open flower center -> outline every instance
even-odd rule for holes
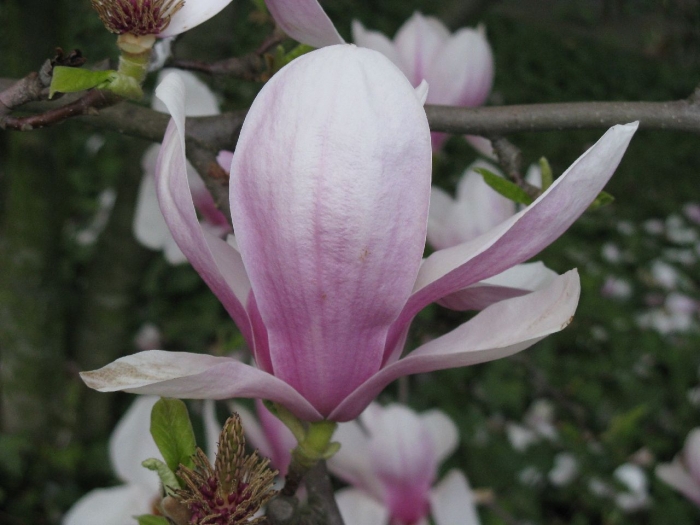
[[[176,474],[185,482],[186,488],[176,491],[176,499],[186,506],[189,512],[189,523],[193,525],[222,525],[255,524],[265,518],[252,519],[255,513],[277,493],[272,487],[277,472],[268,468],[269,460],[258,456],[256,452],[247,456],[240,419],[235,413],[225,424],[221,434],[215,463],[213,467],[205,455],[199,448],[193,458],[194,470],[181,465]]]
[[[146,35],[157,35],[164,31],[170,23],[172,16],[183,7],[185,0],[91,0],[92,5],[108,30],[114,33],[121,34]]]

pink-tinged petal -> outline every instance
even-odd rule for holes
[[[534,262],[517,265],[495,276],[447,296],[437,301],[440,305],[457,311],[481,310],[498,301],[520,296],[543,288],[549,285],[557,276],[556,272],[549,269],[541,262]]]
[[[391,60],[397,67],[402,68],[402,63],[396,50],[394,43],[383,34],[379,32],[365,29],[361,22],[353,19],[352,26],[352,32],[353,40],[356,45],[377,51],[381,53]]]
[[[214,401],[208,399],[203,402],[202,412],[205,434],[205,445],[204,449],[208,457],[213,464],[217,454],[219,437],[222,429],[222,425],[218,420],[216,414],[216,405]]]
[[[233,159],[230,196],[236,237],[268,335],[271,360],[275,375],[295,387],[325,416],[352,390],[379,369],[386,332],[407,299],[419,265],[424,245],[430,186],[431,155],[426,115],[404,75],[381,53],[353,46],[332,46],[302,56],[274,76],[259,93],[246,118]]]
[[[401,69],[415,87],[424,79],[431,81],[427,74],[430,65],[438,51],[449,38],[449,31],[440,21],[433,17],[426,17],[417,11],[399,30],[394,39],[396,51],[400,57]],[[429,100],[433,99],[430,95]]]
[[[435,409],[419,414],[423,428],[425,428],[431,436],[437,464],[439,465],[451,455],[456,449],[459,442],[459,435],[457,427],[453,421],[442,411]]]
[[[329,419],[340,421],[353,419],[392,381],[401,376],[449,368],[468,366],[508,356],[523,350],[550,334],[561,330],[569,324],[576,309],[580,292],[580,282],[576,270],[571,270],[555,279],[547,288],[527,295],[499,302],[482,311],[470,320],[451,332],[423,345],[405,357],[388,365],[358,388],[335,409]]]
[[[171,21],[167,28],[158,36],[162,38],[177,35],[191,29],[213,17],[226,7],[232,0],[191,0],[185,2],[182,8],[172,16]]]
[[[491,160],[498,160],[495,154],[492,146],[491,141],[483,137],[471,135],[466,135],[465,138],[470,145],[479,153],[485,157]]]
[[[150,433],[151,411],[158,398],[153,396],[138,396],[117,424],[109,440],[109,451],[111,464],[118,478],[130,484],[138,484],[151,489],[151,493],[157,494],[159,486],[158,476],[153,472],[144,468],[141,464],[145,459],[162,457]]]
[[[670,486],[678,491],[697,505],[700,506],[700,485],[689,473],[679,458],[675,458],[672,463],[659,464],[656,468],[655,472],[658,477]]]
[[[522,211],[478,238],[466,243],[436,252],[424,261],[414,288],[414,292],[392,329],[387,344],[387,353],[391,352],[399,335],[404,331],[405,327],[422,308],[430,303],[475,283],[489,278],[531,258],[560,236],[586,209],[595,198],[615,171],[638,125],[636,123],[611,127],[602,138],[585,153],[532,204]]]
[[[426,72],[425,77],[433,88],[427,102],[434,104],[466,106],[472,107],[484,104],[489,94],[493,83],[494,73],[494,62],[491,48],[482,31],[468,28],[459,30],[446,41],[436,53]]]
[[[425,105],[429,91],[429,86],[426,80],[422,80],[420,84],[415,88],[415,93],[418,100],[421,105]],[[432,138],[432,133],[431,136]]]
[[[233,156],[233,152],[226,150],[221,150],[217,156],[217,162],[222,169],[228,174],[230,174],[231,167]]]
[[[220,114],[220,109],[218,100],[207,84],[203,82],[194,74],[188,71],[177,69],[166,68],[160,71],[157,78],[156,85],[160,84],[166,77],[172,73],[178,74],[183,82],[185,87],[185,112],[186,116],[191,117],[212,116]],[[153,110],[163,113],[170,113],[165,104],[158,98],[154,97],[151,104]]]
[[[341,444],[341,449],[332,457],[328,461],[328,468],[332,473],[350,484],[363,490],[380,502],[384,497],[384,489],[375,471],[374,465],[368,453],[369,443],[369,437],[357,421],[349,421],[339,425],[334,435],[333,439]]]
[[[159,488],[153,491],[148,487],[137,485],[125,485],[116,487],[94,490],[85,495],[72,506],[63,518],[62,525],[93,525],[97,524],[104,525],[138,525],[135,516],[151,513],[155,502],[159,496]]]
[[[83,380],[90,388],[103,392],[124,390],[135,393],[190,399],[229,399],[234,397],[265,399],[282,404],[300,418],[309,421],[320,420],[321,416],[299,393],[286,383],[267,373],[230,358],[188,353],[154,350],[139,353],[121,358],[98,370],[80,373]]]
[[[133,227],[133,233],[139,243],[153,250],[163,250],[174,244],[177,252],[171,253],[173,260],[184,263],[186,259],[177,248],[159,207],[154,176],[156,163],[160,147],[154,144],[147,149],[142,159],[142,164],[144,171],[144,175],[141,181],[137,198]],[[178,251],[180,256],[176,257]]]
[[[198,221],[188,181],[184,134],[185,130],[184,85],[177,74],[171,74],[157,87],[156,93],[170,111],[173,118],[168,126],[161,149],[156,170],[157,189],[161,210],[175,240],[186,257],[219,299],[236,323],[248,342],[252,343],[251,326],[244,306],[251,288],[239,253],[224,241],[203,230]]]
[[[345,43],[337,31],[334,25],[317,0],[265,0],[269,10],[278,25],[287,35],[301,43],[317,48]]]
[[[698,484],[700,484],[700,428],[696,428],[691,430],[686,439],[683,450],[683,462],[687,465],[689,473]]]
[[[457,470],[451,470],[444,478],[431,492],[431,513],[436,525],[479,525],[480,523],[472,491],[466,478],[463,473]]]
[[[335,497],[345,525],[388,525],[390,516],[388,510],[385,506],[359,490],[351,489],[344,489],[336,492]]]
[[[273,466],[280,471],[280,476],[285,476],[291,460],[291,452],[298,444],[296,439],[290,430],[275,416],[265,407],[262,401],[256,400],[256,411],[261,424],[266,436],[272,447],[272,453],[271,457]]]

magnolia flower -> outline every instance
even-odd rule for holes
[[[553,279],[547,287],[527,295],[503,300],[494,289],[491,305],[463,325],[401,357],[411,321],[426,305],[490,278],[533,256],[564,232],[596,197],[618,164],[638,124],[615,126],[530,206],[475,240],[436,252],[423,261],[430,192],[431,152],[429,128],[421,102],[425,89],[415,92],[405,77],[386,57],[374,51],[345,45],[329,47],[306,54],[282,69],[265,85],[249,110],[233,157],[230,185],[235,237],[230,244],[205,231],[198,222],[188,186],[185,153],[185,86],[176,74],[166,78],[156,92],[174,115],[164,138],[157,170],[157,188],[163,214],[180,248],[236,321],[253,354],[257,368],[226,357],[152,350],[125,357],[99,370],[82,374],[87,385],[101,391],[123,390],[186,398],[262,398],[281,404],[302,420],[348,421],[358,416],[388,383],[401,376],[475,364],[515,354],[569,324],[577,304],[581,284],[575,269]]]
[[[160,146],[154,143],[144,154],[142,161],[144,175],[142,179],[137,200],[133,226],[135,238],[143,245],[154,250],[162,250],[167,261],[172,264],[180,264],[187,260],[178,247],[164,219],[159,207],[156,192],[155,169]],[[188,181],[195,205],[201,216],[205,228],[215,235],[221,236],[231,230],[226,218],[218,209],[212,197],[194,168],[187,162]],[[192,73],[181,71],[180,75],[186,86],[187,96],[185,103],[187,116],[207,116],[220,114],[219,107],[214,94],[210,91],[207,85],[202,82]],[[167,112],[165,106],[155,98],[152,105],[156,111]],[[163,70],[159,75],[160,81],[173,70]]]
[[[116,525],[137,524],[135,516],[152,513],[160,498],[160,484],[157,474],[148,470],[141,465],[142,461],[151,458],[163,459],[150,434],[150,413],[158,398],[145,396],[137,398],[118,423],[109,439],[109,449],[110,461],[115,474],[125,484],[115,487],[93,490],[77,501],[64,517],[62,525],[93,525],[97,523],[108,525]]]
[[[419,414],[404,405],[394,404],[385,407],[373,402],[361,415],[358,422],[353,421],[339,425],[335,438],[341,445],[341,449],[328,463],[329,470],[353,486],[337,493],[337,500],[346,525],[398,525],[427,524],[428,515],[432,516],[437,525],[479,524],[470,486],[464,475],[458,470],[451,470],[441,482],[434,486],[439,465],[454,451],[458,443],[458,432],[453,422],[442,411],[434,410]]]
[[[680,454],[676,456],[671,463],[659,464],[656,468],[655,474],[666,483],[680,492],[698,506],[700,506],[700,427],[692,429],[687,437],[683,448]]]
[[[418,87],[423,80],[427,81],[430,87],[426,103],[433,104],[472,107],[482,105],[486,100],[493,84],[494,70],[493,55],[482,25],[477,29],[463,28],[451,35],[446,26],[437,18],[424,16],[417,11],[398,31],[393,42],[380,32],[366,30],[360,22],[355,20],[352,25],[353,39],[357,45],[381,52],[402,70],[414,87]],[[474,144],[477,150],[491,156],[490,142],[475,136]],[[432,133],[433,149],[438,151],[446,137],[445,133]]]
[[[174,36],[190,29],[206,21],[218,13],[229,4],[231,0],[198,0],[194,1],[174,0],[91,0],[92,5],[109,31],[119,34],[129,34],[138,36],[155,35],[162,37]]]

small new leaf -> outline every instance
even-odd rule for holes
[[[593,210],[610,204],[616,199],[612,195],[604,191],[601,191],[593,202],[589,207],[589,210]]]
[[[186,406],[181,400],[165,398],[161,398],[154,406],[151,413],[151,423],[150,430],[153,438],[170,470],[176,472],[180,464],[191,468],[193,465],[191,457],[195,454],[196,446],[195,437]]]
[[[108,84],[117,72],[112,70],[102,71],[94,71],[70,67],[60,66],[56,66],[53,70],[50,88],[49,98],[52,98],[56,92],[66,93],[77,92],[97,87],[102,87]]]
[[[167,495],[172,495],[176,489],[180,489],[180,485],[175,474],[166,464],[159,460],[154,458],[153,458],[142,461],[142,466],[157,473],[164,488]]]
[[[538,163],[540,168],[541,174],[541,190],[545,191],[552,185],[553,181],[553,176],[552,172],[551,167],[548,161],[545,157],[541,157]]]
[[[484,168],[476,168],[475,171],[480,174],[481,174],[485,182],[494,190],[508,199],[520,204],[528,205],[534,202],[532,198],[526,191],[515,184],[496,174]]]
[[[136,517],[139,525],[170,525],[168,519],[162,516],[150,515],[142,515]]]

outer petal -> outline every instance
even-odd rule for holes
[[[460,289],[493,276],[532,257],[560,236],[586,209],[602,189],[612,175],[638,126],[638,122],[613,127],[592,147],[585,153],[532,204],[524,210],[475,240],[447,249],[433,253],[422,266],[412,295],[398,320],[394,324],[387,342],[387,353],[391,352],[399,336],[415,315],[425,306]]]
[[[158,36],[162,38],[177,35],[190,29],[206,21],[217,14],[230,3],[231,0],[196,0],[185,2],[183,7],[172,17],[169,26]]]
[[[220,114],[219,104],[215,94],[211,90],[207,84],[203,82],[194,74],[188,71],[178,69],[166,68],[159,72],[156,84],[160,84],[166,77],[172,73],[177,73],[183,82],[185,87],[185,112],[188,117],[212,116]],[[152,104],[152,109],[164,113],[169,113],[168,107],[159,98],[154,97]]]
[[[369,437],[357,421],[350,421],[339,424],[333,439],[341,444],[341,449],[332,457],[328,461],[328,468],[332,473],[354,486],[362,489],[379,501],[383,499],[384,490],[374,468],[373,462],[368,453],[369,443]]]
[[[338,421],[353,419],[371,402],[387,384],[400,376],[476,364],[508,356],[523,350],[548,335],[562,329],[569,324],[577,305],[580,291],[580,283],[576,270],[572,270],[559,277],[547,288],[524,296],[496,303],[453,331],[418,348],[402,359],[387,366],[358,388],[331,414],[330,419]]]
[[[327,15],[317,0],[265,0],[268,8],[273,17],[281,29],[291,37],[299,42],[318,48],[338,44],[343,44],[344,41]]]
[[[442,22],[433,17],[426,17],[417,11],[399,30],[394,39],[397,52],[400,58],[401,69],[415,87],[425,78],[431,82],[426,74],[436,53],[449,38],[449,32]],[[433,99],[429,93],[428,101]]]
[[[419,414],[423,428],[425,428],[431,436],[437,464],[440,464],[455,451],[459,442],[459,437],[458,430],[454,422],[442,411],[435,409]]]
[[[356,45],[367,48],[372,49],[381,53],[391,60],[397,67],[402,68],[403,66],[395,47],[394,43],[383,34],[377,31],[366,30],[363,25],[357,20],[353,20],[352,25],[352,30],[353,40]]]
[[[244,123],[232,164],[231,201],[237,241],[253,287],[259,312],[268,331],[270,354],[275,375],[297,388],[322,414],[327,415],[349,392],[379,369],[387,329],[406,302],[424,247],[430,186],[431,157],[429,131],[423,108],[403,74],[380,53],[353,46],[334,46],[306,54],[275,75],[256,98]]]
[[[473,494],[463,473],[457,470],[452,470],[445,477],[431,492],[431,513],[437,525],[479,525],[480,521],[477,513]]]
[[[686,439],[683,450],[683,459],[688,468],[688,470],[692,477],[700,484],[700,427],[690,431]]]
[[[359,490],[351,489],[344,489],[335,493],[337,503],[343,520],[346,525],[388,525],[390,516],[388,510],[385,506]]]
[[[98,370],[80,373],[88,387],[104,392],[123,390],[135,393],[194,399],[227,399],[237,397],[266,399],[280,403],[302,419],[309,421],[321,419],[320,415],[302,396],[286,383],[267,373],[233,359],[206,355],[152,350],[124,357]]]
[[[428,102],[433,104],[467,106],[473,107],[483,104],[489,95],[493,83],[494,73],[494,62],[491,48],[482,31],[465,28],[458,31],[446,41],[436,54],[434,59],[429,65],[425,76],[433,88],[428,98]]]
[[[184,133],[185,129],[184,86],[178,75],[172,73],[157,88],[156,93],[170,111],[173,117],[167,129],[159,156],[156,174],[159,202],[165,219],[179,247],[228,311],[251,346],[253,342],[249,319],[244,307],[250,291],[250,286],[239,253],[224,241],[204,231],[198,222],[187,178]]]
[[[690,475],[678,457],[671,463],[659,464],[656,468],[655,474],[666,483],[683,494],[686,497],[692,501],[698,506],[700,506],[700,484],[690,476]]]
[[[557,276],[556,272],[549,269],[541,262],[534,262],[517,265],[495,276],[447,296],[437,302],[442,306],[458,311],[473,310],[481,310],[498,301],[520,296],[533,291],[539,290],[549,285]]]
[[[256,400],[256,411],[266,436],[272,447],[272,453],[271,457],[273,466],[279,470],[281,476],[286,475],[291,459],[291,452],[297,445],[297,441],[289,429],[276,417],[268,410],[260,400]]]
[[[148,487],[137,485],[124,485],[111,488],[93,490],[80,499],[66,514],[63,519],[62,525],[94,525],[98,523],[102,525],[136,525],[137,521],[134,516],[151,513],[154,503],[159,495],[158,488],[155,492]]]
[[[111,464],[115,472],[120,479],[130,484],[136,484],[149,488],[152,494],[157,494],[159,487],[158,477],[155,473],[144,468],[141,464],[144,460],[151,458],[163,459],[150,433],[151,411],[158,398],[153,396],[138,396],[116,426],[109,440],[109,451]]]

